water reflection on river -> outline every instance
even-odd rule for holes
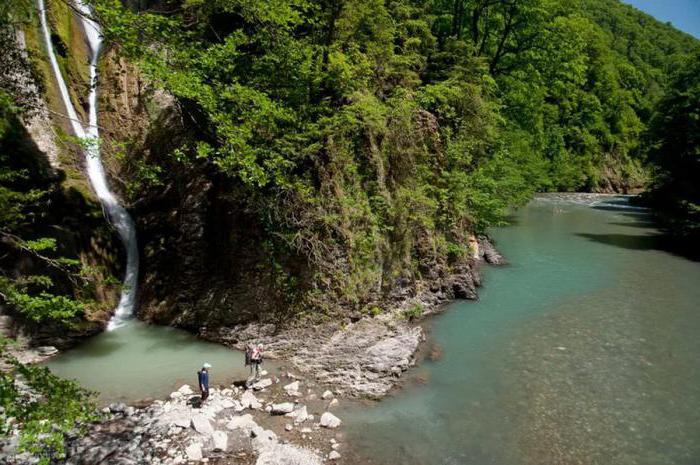
[[[369,408],[342,412],[355,454],[349,463],[438,465],[442,464],[507,465],[583,464],[698,465],[700,455],[700,264],[664,251],[668,246],[644,211],[627,205],[626,199],[591,196],[545,196],[534,201],[515,216],[513,226],[493,231],[499,246],[512,265],[499,269],[487,269],[480,302],[459,302],[431,324],[432,337],[442,348],[443,358],[423,364],[412,375],[428,382],[412,383],[396,395]]]

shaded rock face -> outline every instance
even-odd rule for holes
[[[14,155],[7,163],[9,169],[26,172],[28,176],[14,187],[21,192],[40,190],[46,192],[46,197],[30,215],[31,221],[13,233],[18,237],[25,238],[46,237],[54,238],[57,244],[56,255],[80,261],[92,285],[88,290],[65,270],[52,266],[37,256],[17,247],[12,235],[3,235],[0,239],[0,272],[6,276],[18,277],[34,275],[48,275],[53,282],[52,291],[58,294],[72,296],[79,294],[92,299],[99,304],[91,306],[82,318],[77,318],[69,326],[53,323],[37,323],[24,317],[9,306],[0,303],[0,335],[19,341],[21,350],[35,346],[54,346],[60,349],[71,347],[83,338],[94,334],[102,330],[118,297],[118,287],[107,282],[108,277],[121,275],[122,252],[118,238],[103,216],[101,206],[85,192],[66,182],[66,172],[53,166],[47,153],[42,150],[34,139],[34,135],[26,129],[26,122],[14,118],[5,136],[0,141],[0,150],[10,152]],[[20,359],[25,359],[19,352]]]
[[[265,249],[265,237],[256,219],[241,209],[245,202],[237,200],[234,192],[214,175],[206,175],[207,167],[199,167],[199,174],[189,179],[178,179],[160,196],[145,199],[138,204],[137,219],[144,257],[142,271],[140,317],[151,321],[196,329],[202,326],[217,326],[278,319],[288,309],[286,298],[277,284],[271,258]]]
[[[143,320],[194,329],[204,326],[212,326],[278,318],[277,314],[288,308],[287,297],[279,288],[274,269],[280,265],[298,277],[303,277],[303,269],[294,258],[278,257],[273,265],[259,216],[248,211],[252,201],[235,182],[222,176],[212,164],[201,160],[184,163],[174,159],[173,152],[192,145],[194,132],[202,131],[180,111],[187,102],[177,102],[172,96],[152,86],[133,65],[120,58],[116,50],[107,52],[103,57],[101,68],[100,114],[103,157],[114,182],[114,187],[125,199],[137,224],[138,241],[142,256],[140,275],[138,316]],[[157,170],[157,182],[139,181],[143,168]],[[141,9],[155,2],[131,2],[134,9]],[[121,155],[124,142],[129,142],[125,157]]]

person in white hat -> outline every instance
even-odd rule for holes
[[[211,364],[207,363],[204,363],[201,370],[198,373],[198,381],[201,394],[201,401],[204,402],[208,398],[209,394],[209,369],[211,368]]]

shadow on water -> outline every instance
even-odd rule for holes
[[[614,246],[630,250],[641,251],[655,250],[665,252],[688,259],[695,261],[700,261],[700,256],[693,251],[687,249],[675,241],[672,237],[665,234],[642,235],[626,234],[618,234],[620,233],[611,234],[575,233],[576,235],[598,243]]]
[[[88,342],[92,350],[88,351],[81,351],[80,357],[95,358],[101,358],[109,356],[109,355],[117,352],[125,346],[126,342],[115,338],[108,340],[100,340],[97,344],[94,339]]]
[[[627,222],[608,222],[609,225],[626,227],[648,229],[654,229],[659,227],[655,221],[649,220],[646,221],[642,220],[637,221]]]

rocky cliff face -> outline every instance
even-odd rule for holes
[[[105,54],[102,66],[100,102],[104,157],[120,190],[131,206],[137,225],[142,258],[138,316],[144,320],[188,328],[193,330],[227,328],[251,323],[269,325],[277,330],[295,323],[296,317],[319,309],[304,308],[314,273],[319,271],[304,257],[276,248],[260,217],[259,208],[239,183],[222,175],[212,163],[201,160],[185,165],[176,159],[179,148],[187,145],[193,131],[202,130],[184,116],[182,105],[152,85],[131,65],[112,51]],[[357,320],[364,315],[403,305],[421,296],[434,296],[425,303],[426,309],[455,298],[475,298],[478,279],[473,260],[466,258],[450,263],[443,259],[434,259],[427,250],[419,271],[384,280],[371,289],[365,289],[361,304],[329,292],[317,292],[312,303],[324,308],[320,318]],[[347,257],[336,250],[324,258],[331,266],[342,267]],[[389,270],[401,267],[389,257],[383,265]]]
[[[3,45],[4,50],[11,50],[0,58],[1,67],[12,66],[13,74],[3,77],[2,86],[21,90],[13,93],[25,111],[11,122],[11,126],[0,141],[0,151],[11,155],[3,169],[25,173],[22,182],[15,182],[12,187],[20,192],[45,191],[41,209],[30,213],[22,233],[26,238],[51,237],[56,239],[58,256],[79,260],[82,270],[80,278],[48,265],[38,256],[6,242],[0,243],[0,266],[3,275],[15,278],[33,275],[47,275],[53,280],[55,291],[89,302],[83,319],[68,326],[62,324],[36,323],[24,318],[5,305],[0,305],[0,334],[19,340],[21,347],[50,345],[62,348],[69,347],[79,339],[102,330],[119,295],[119,287],[114,277],[122,274],[123,259],[119,241],[109,226],[82,170],[84,160],[81,148],[67,136],[69,129],[55,79],[50,70],[37,19],[29,23],[21,30],[15,30],[13,40]],[[83,31],[64,2],[48,2],[48,16],[55,32],[52,36],[53,45],[60,53],[60,60],[73,89],[87,89],[87,59]]]

